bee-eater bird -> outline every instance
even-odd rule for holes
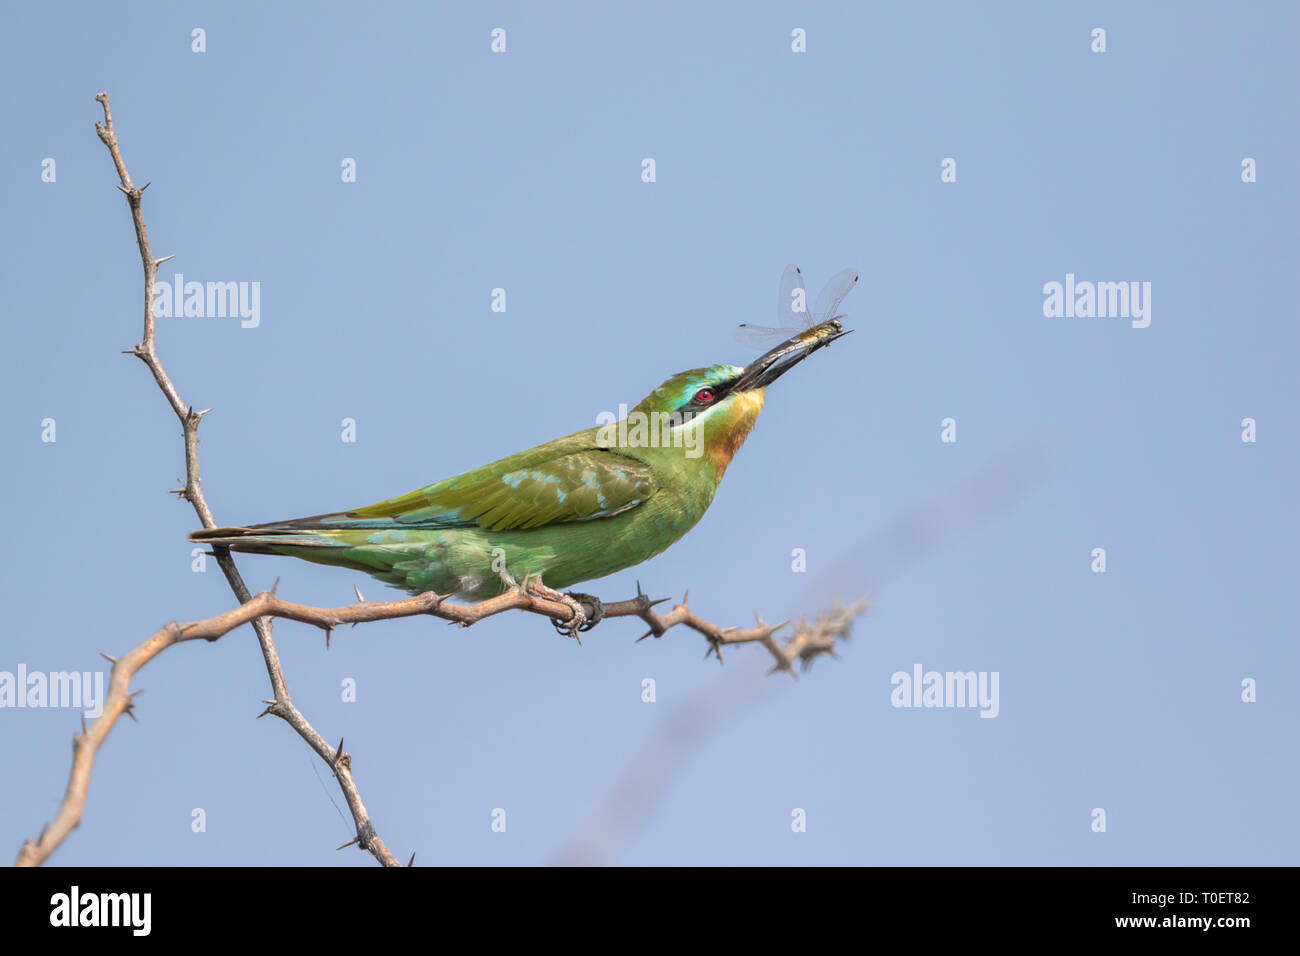
[[[190,540],[242,552],[283,555],[359,570],[412,593],[433,592],[476,600],[501,594],[515,580],[532,578],[547,592],[622,570],[661,553],[693,527],[705,513],[728,466],[753,427],[763,407],[766,387],[814,352],[846,334],[836,317],[779,345],[744,368],[723,364],[681,372],[660,385],[620,421],[582,430],[390,500],[353,510],[250,526],[197,530]]]

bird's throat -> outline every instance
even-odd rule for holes
[[[729,398],[725,416],[716,422],[717,434],[708,436],[708,450],[715,467],[717,480],[720,481],[736,453],[747,438],[764,406],[765,390],[760,388],[737,393]]]

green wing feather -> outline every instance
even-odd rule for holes
[[[476,526],[491,530],[534,528],[554,523],[590,520],[619,514],[643,504],[658,490],[652,471],[646,463],[602,448],[586,448],[565,453],[555,449],[550,455],[515,456],[372,506],[345,512],[256,526],[258,530],[391,529],[435,529]]]

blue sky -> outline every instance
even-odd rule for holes
[[[869,595],[873,607],[840,655],[688,732],[678,769],[651,768],[659,796],[605,855],[620,864],[1296,864],[1298,848],[1294,612],[1296,446],[1296,11],[1288,4],[813,5],[809,4],[491,5],[468,10],[386,5],[252,5],[6,6],[0,58],[10,96],[0,143],[8,320],[3,362],[6,527],[0,672],[94,669],[171,619],[199,619],[233,605],[218,569],[191,571],[192,510],[166,493],[183,470],[178,426],[141,364],[120,353],[140,338],[139,259],[109,157],[94,133],[96,91],[110,91],[122,150],[136,182],[152,181],[144,209],[163,278],[261,283],[258,326],[226,318],[160,318],[158,349],[187,402],[214,409],[201,427],[204,488],[220,522],[251,523],[369,504],[577,429],[685,368],[753,357],[728,334],[736,322],[771,322],[781,268],[797,261],[813,288],[847,264],[863,271],[844,307],[858,332],[781,380],[703,522],[662,557],[588,586],[607,598],[690,593],[697,612],[725,624],[814,612],[833,596]],[[721,672],[690,632],[636,644],[634,623],[606,622],[579,648],[536,619],[508,615],[459,632],[434,619],[388,622],[340,632],[327,653],[318,631],[282,621],[276,636],[294,700],[327,739],[344,737],[376,828],[399,856],[450,864],[545,864],[588,836],[607,792],[686,701],[730,700],[763,652],[736,649]],[[170,649],[138,675],[140,723],[120,723],[100,755],[83,824],[53,858],[62,864],[372,864],[354,849],[328,772],[287,727],[255,719],[269,685],[249,627],[219,641]],[[65,784],[76,710],[0,708],[0,834],[13,852],[52,815]],[[1025,436],[1035,436],[1052,476],[923,556],[881,529],[918,504],[941,502]],[[241,559],[248,584],[316,605],[389,595],[362,575],[272,557]],[[999,674],[999,710],[891,707],[892,674],[923,669]],[[1043,287],[1078,280],[1151,283],[1149,328],[1118,318],[1045,317]],[[507,53],[489,51],[494,27],[506,30]]]

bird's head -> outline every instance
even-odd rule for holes
[[[612,444],[670,450],[689,458],[708,458],[719,480],[752,429],[764,405],[766,387],[817,350],[849,332],[835,323],[835,328],[793,337],[744,367],[718,365],[689,370],[673,376],[649,394],[616,426],[625,429]]]

